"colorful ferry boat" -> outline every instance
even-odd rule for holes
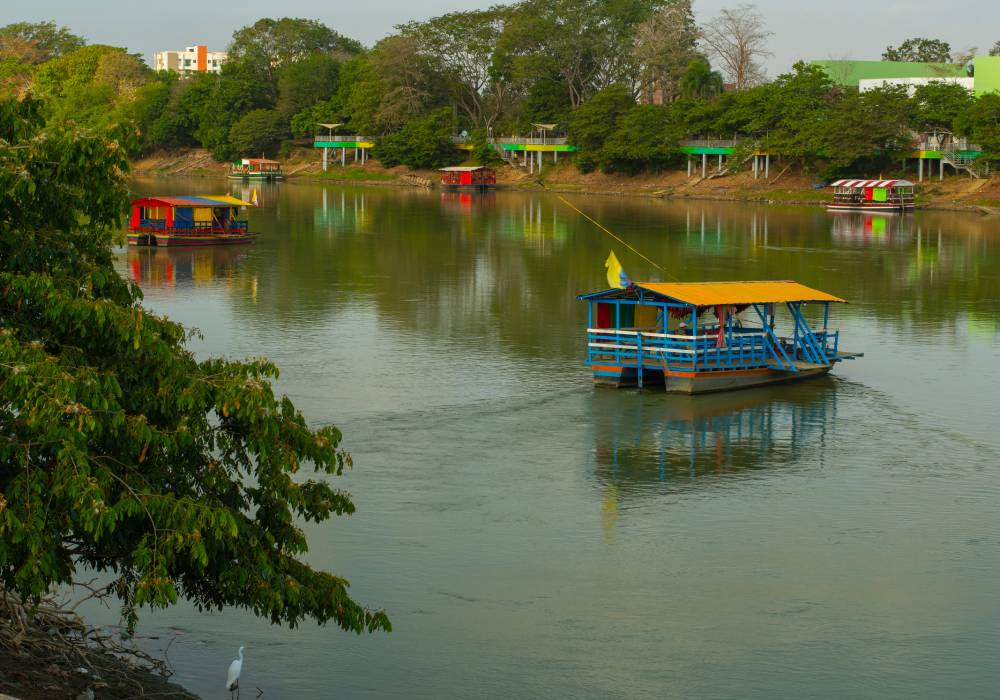
[[[858,211],[892,213],[907,211],[915,209],[914,183],[907,180],[874,180],[842,179],[833,182],[830,186],[834,188],[834,201],[827,206],[829,211]]]
[[[827,374],[837,362],[863,355],[839,350],[839,330],[829,328],[830,306],[846,300],[792,281],[753,281],[701,283],[630,283],[623,287],[577,296],[588,304],[587,331],[587,364],[591,367],[595,382],[620,387],[662,386],[668,392],[692,394],[730,390],[804,379]],[[776,330],[776,316],[780,306],[786,309],[791,328],[785,335]],[[820,325],[815,331],[806,318],[818,308]]]
[[[252,242],[258,234],[249,232],[247,220],[238,218],[239,209],[253,204],[229,195],[219,196],[164,196],[140,198],[132,201],[127,236],[129,245],[172,246],[243,244]]]
[[[496,174],[493,169],[483,166],[452,166],[438,169],[442,174],[441,183],[443,187],[457,189],[484,189],[496,187]]]
[[[245,158],[240,161],[232,163],[228,177],[231,179],[273,181],[283,179],[280,162],[264,158]]]

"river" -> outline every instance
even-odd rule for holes
[[[200,613],[187,604],[141,617],[141,644],[169,655],[179,683],[207,698],[222,697],[226,668],[240,645],[246,645],[242,695],[266,699],[326,697],[702,697],[707,698],[994,697],[1000,684],[1000,429],[1000,219],[960,213],[921,212],[903,217],[831,216],[820,208],[574,196],[570,201],[683,280],[793,279],[846,298],[852,303],[834,310],[843,349],[865,352],[865,358],[839,364],[830,377],[800,384],[695,398],[593,387],[584,359],[586,310],[575,294],[605,288],[603,262],[613,245],[632,279],[664,279],[552,195],[501,191],[483,196],[289,182],[261,190],[261,207],[248,213],[260,240],[244,249],[122,250],[119,270],[142,286],[148,307],[203,332],[193,346],[199,356],[269,356],[283,369],[276,388],[289,395],[314,425],[337,423],[356,466],[336,483],[353,494],[358,513],[307,528],[311,563],[347,577],[356,600],[388,611],[395,631],[359,637],[330,626],[275,627],[244,612]],[[136,194],[204,193],[229,189],[224,181],[136,179]],[[90,620],[114,622],[114,612],[90,608]]]

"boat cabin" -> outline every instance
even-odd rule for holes
[[[250,179],[271,180],[278,179],[282,177],[280,162],[264,158],[245,158],[238,162],[234,162],[231,166],[230,173],[230,178],[243,179]]]
[[[496,174],[493,169],[483,166],[453,166],[438,169],[442,172],[441,185],[447,187],[474,188],[487,188],[496,186]]]
[[[890,213],[911,210],[915,208],[914,183],[907,180],[871,180],[841,179],[830,184],[834,189],[834,202],[828,205],[828,210],[883,212]]]
[[[746,282],[682,283],[648,282],[577,296],[587,303],[587,357],[595,382],[620,387],[663,386],[667,391],[692,394],[750,387],[823,375],[839,361],[861,355],[839,350],[839,331],[829,327],[831,304],[846,303],[843,299],[792,281],[754,281]],[[775,323],[780,312],[788,329],[781,331]]]
[[[171,245],[234,241],[249,236],[247,219],[239,219],[239,209],[252,204],[228,195],[213,196],[168,196],[139,198],[131,202],[131,212],[128,225],[128,242],[132,245]]]

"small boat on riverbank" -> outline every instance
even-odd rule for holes
[[[596,383],[622,387],[662,386],[667,392],[694,394],[739,389],[781,382],[795,381],[827,374],[837,362],[862,356],[839,349],[839,330],[829,328],[830,305],[846,300],[792,281],[753,281],[745,282],[679,283],[644,282],[577,296],[588,304],[587,331],[587,361]],[[780,306],[787,309],[791,330],[783,335],[776,331],[776,312]],[[821,309],[819,330],[813,330],[806,318],[811,309]]]
[[[238,218],[239,209],[253,204],[228,195],[211,196],[166,196],[141,198],[132,201],[127,235],[128,245],[157,246],[191,246],[245,244],[253,241],[257,234],[249,231],[247,220]]]
[[[914,184],[907,180],[874,180],[843,179],[832,182],[830,186],[834,188],[834,201],[828,205],[828,211],[860,211],[880,213],[895,213],[909,211],[915,209]]]
[[[274,181],[283,179],[280,162],[264,158],[245,158],[240,161],[232,163],[230,168],[229,179],[241,180]]]
[[[496,186],[496,174],[493,169],[483,166],[452,166],[438,169],[442,173],[441,186],[450,189],[488,189]]]

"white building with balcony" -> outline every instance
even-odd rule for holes
[[[172,70],[183,76],[195,73],[220,73],[222,64],[227,60],[227,52],[212,52],[204,45],[198,45],[185,48],[183,51],[165,51],[154,53],[154,69],[158,71],[163,70]]]

